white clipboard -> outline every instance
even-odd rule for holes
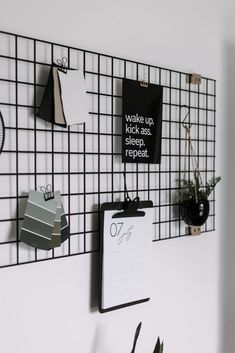
[[[100,269],[100,286],[99,309],[101,313],[121,308],[127,306],[147,301],[150,299],[151,289],[151,272],[152,266],[151,262],[152,254],[153,224],[153,206],[152,201],[143,201],[138,204],[138,210],[134,209],[127,216],[124,202],[104,203],[101,209],[101,246]]]

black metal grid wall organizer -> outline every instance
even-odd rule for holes
[[[59,44],[5,32],[0,32],[0,109],[5,120],[6,134],[4,149],[0,157],[0,267],[4,267],[99,251],[99,215],[100,205],[104,202],[122,200],[124,196],[123,171],[125,171],[128,190],[131,197],[139,195],[142,200],[149,199],[153,201],[155,212],[155,236],[153,241],[182,237],[187,235],[184,223],[180,220],[175,195],[178,189],[177,179],[183,174],[184,142],[184,130],[181,123],[184,117],[179,109],[183,105],[190,105],[190,121],[192,125],[192,138],[199,161],[200,172],[204,181],[215,175],[216,80],[203,77],[201,85],[191,85],[186,82],[187,73],[169,69]],[[162,163],[158,165],[152,164],[121,164],[121,121],[122,117],[121,104],[122,100],[121,91],[123,77],[135,80],[146,77],[148,82],[164,86],[163,111]],[[86,78],[90,107],[89,122],[66,129],[51,125],[36,117],[38,107],[47,81],[50,65],[63,57],[68,57],[68,67],[83,69]],[[40,185],[52,184],[53,188],[61,191],[67,216],[71,229],[71,237],[59,248],[47,252],[31,248],[19,241],[19,236],[27,197],[29,190],[39,190]],[[213,194],[209,202],[211,211],[208,220],[203,228],[203,232],[213,231],[215,227],[215,202]]]

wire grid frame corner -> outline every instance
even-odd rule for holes
[[[187,73],[169,69],[55,43],[1,31],[0,36],[0,107],[6,126],[6,135],[4,148],[0,156],[0,267],[5,267],[99,251],[99,214],[101,203],[124,200],[124,187],[123,172],[125,172],[128,191],[132,198],[138,195],[141,200],[152,200],[154,205],[154,241],[176,238],[187,236],[186,228],[179,215],[179,206],[175,199],[179,187],[177,181],[182,175],[183,171],[185,138],[182,126],[183,115],[180,107],[187,104],[190,108],[190,118],[192,139],[199,162],[199,168],[204,182],[215,175],[216,84],[215,80],[203,77],[201,85],[193,85],[186,83]],[[160,165],[154,164],[126,164],[121,162],[122,84],[122,78],[134,79],[146,78],[149,83],[163,85],[162,161]],[[89,101],[89,121],[65,129],[51,124],[37,118],[37,113],[47,81],[51,64],[66,56],[70,68],[83,70],[87,86]],[[40,186],[52,184],[54,190],[61,190],[66,214],[70,226],[71,236],[61,247],[46,251],[34,249],[19,241],[19,236],[29,190],[39,190]],[[210,199],[210,215],[202,231],[206,232],[215,230],[215,198],[213,193]],[[193,173],[188,163],[188,174]]]

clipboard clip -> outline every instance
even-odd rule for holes
[[[145,216],[145,212],[138,209],[140,200],[138,196],[134,199],[132,201],[129,197],[125,199],[124,203],[123,204],[123,211],[116,213],[111,217],[113,218],[118,218],[137,217],[143,217]]]
[[[126,177],[124,172],[123,174],[124,178],[124,182],[125,198],[122,209],[122,211],[114,214],[112,217],[112,218],[116,218],[135,217],[143,217],[145,216],[145,212],[138,209],[140,205],[140,200],[139,196],[136,196],[132,201],[131,198],[129,196],[126,184]]]
[[[52,185],[50,184],[49,183],[46,187],[42,186],[40,188],[41,191],[44,195],[44,200],[46,201],[50,200],[54,198],[54,193],[52,189]]]

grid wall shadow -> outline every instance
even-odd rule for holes
[[[185,138],[182,122],[185,115],[180,107],[187,104],[190,108],[190,119],[193,145],[199,160],[199,168],[204,182],[215,175],[215,144],[216,84],[215,80],[203,77],[201,85],[193,85],[186,83],[187,73],[169,69],[59,44],[0,31],[0,107],[6,126],[6,135],[4,148],[0,156],[0,267],[4,267],[99,251],[99,215],[100,205],[104,202],[123,200],[124,196],[123,172],[125,172],[127,185],[130,197],[139,196],[141,200],[152,200],[154,205],[154,241],[187,236],[186,228],[179,216],[179,207],[175,197],[179,187],[177,181],[183,174]],[[146,78],[148,82],[163,85],[162,160],[161,164],[122,164],[121,159],[122,83],[123,78],[133,79]],[[89,119],[86,123],[66,128],[61,128],[37,118],[37,112],[46,84],[51,64],[64,57],[68,58],[68,67],[84,70],[89,98]],[[31,190],[39,190],[40,186],[52,183],[53,189],[61,191],[66,214],[70,225],[71,237],[59,248],[48,251],[34,249],[20,242],[19,236],[28,193]],[[214,193],[210,199],[210,215],[202,231],[206,232],[215,230],[215,201]],[[191,167],[187,163],[187,173],[192,174]]]

